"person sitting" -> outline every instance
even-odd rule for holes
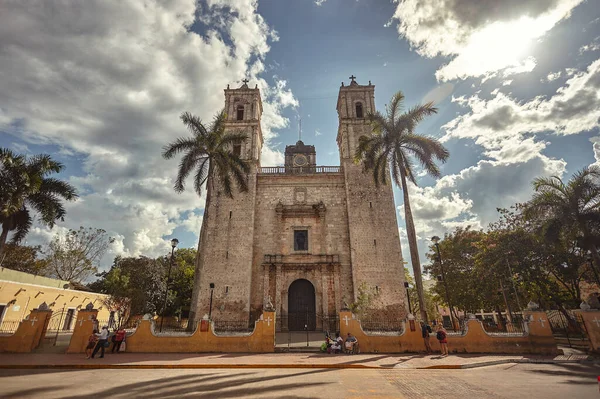
[[[355,337],[350,333],[349,332],[345,342],[345,351],[346,353],[357,354],[359,353],[359,344],[357,338]]]
[[[339,333],[336,333],[336,338],[332,343],[328,351],[328,353],[340,353],[342,350],[343,339],[340,337]]]

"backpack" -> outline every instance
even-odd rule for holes
[[[441,341],[441,340],[445,339],[446,335],[443,331],[438,331],[436,335],[436,338]]]

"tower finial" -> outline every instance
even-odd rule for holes
[[[301,120],[301,116],[299,119],[299,141],[301,141],[302,125]]]
[[[354,84],[356,84],[355,79],[357,78],[353,75],[352,75],[348,78],[351,79],[351,85]]]

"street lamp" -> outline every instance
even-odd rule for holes
[[[410,301],[409,284],[408,282],[404,282],[404,287],[406,288],[407,300],[408,298],[409,313],[412,314],[411,302]]]
[[[438,236],[434,236],[430,239],[435,245],[437,251],[438,257],[439,262],[442,275],[443,283],[444,283],[446,300],[448,304],[450,312],[450,317],[453,329],[454,331],[456,327],[455,327],[453,311],[453,307],[449,299],[447,283],[440,250],[439,245],[440,238]]]
[[[162,332],[162,328],[165,314],[168,296],[168,290],[171,270],[173,265],[174,255],[174,250],[178,244],[179,243],[178,239],[174,238],[171,241],[172,250],[171,255],[170,264],[169,266],[167,278],[165,290],[165,299],[163,308],[162,313],[160,327],[160,332]]]
[[[209,284],[210,290],[210,296],[209,313],[209,320],[211,319],[212,307],[213,293],[215,286],[214,282]]]

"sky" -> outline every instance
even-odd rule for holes
[[[265,142],[261,160],[262,166],[282,165],[285,146],[297,142],[301,118],[303,142],[316,146],[318,165],[338,165],[336,100],[340,84],[355,75],[359,84],[374,83],[376,106],[381,111],[395,92],[403,91],[407,108],[426,101],[434,101],[440,112],[420,123],[416,132],[439,138],[451,153],[438,181],[419,172],[418,184],[409,187],[422,263],[433,235],[442,236],[459,226],[486,227],[498,218],[497,209],[530,199],[534,177],[555,175],[565,179],[581,168],[600,162],[600,0],[198,0],[134,0],[42,1],[0,0],[0,146],[28,155],[48,153],[66,166],[59,176],[77,187],[80,199],[66,205],[67,217],[52,229],[36,224],[27,237],[27,245],[45,244],[52,236],[80,226],[104,228],[115,241],[101,264],[106,269],[114,256],[158,256],[170,252],[170,238],[177,237],[181,247],[197,247],[204,201],[190,189],[179,195],[172,189],[178,161],[161,159],[161,148],[175,138],[188,135],[178,116],[186,110],[208,121],[224,104],[223,88],[239,86],[244,77],[261,89],[264,109],[262,125]],[[394,188],[398,223],[405,259],[409,259],[401,192]]]

